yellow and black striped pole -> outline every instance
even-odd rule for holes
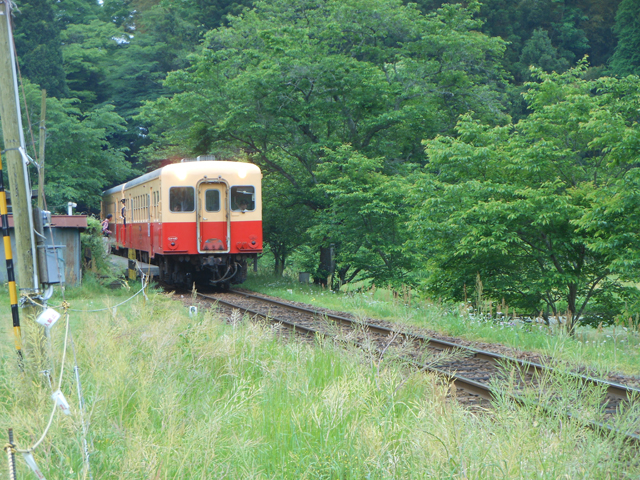
[[[136,249],[128,248],[128,277],[130,281],[135,281],[137,277],[136,253]]]
[[[12,251],[9,232],[8,216],[8,212],[6,194],[4,187],[2,172],[2,159],[0,154],[0,214],[2,222],[2,232],[6,262],[7,275],[11,308],[13,323],[13,328],[15,339],[15,345],[20,363],[22,360],[22,351],[21,334],[18,305],[17,285],[16,287]]]

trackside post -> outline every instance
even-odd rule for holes
[[[128,252],[128,276],[129,280],[134,281],[135,281],[137,277],[136,264],[136,250],[129,247]]]
[[[15,341],[15,346],[20,365],[22,365],[22,354],[21,333],[18,304],[18,297],[10,238],[8,220],[8,212],[6,194],[4,187],[2,171],[2,159],[0,154],[0,216],[2,223],[2,232],[6,264],[9,293]]]

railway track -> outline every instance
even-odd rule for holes
[[[432,372],[444,377],[455,385],[456,395],[460,401],[475,407],[484,407],[489,405],[499,388],[504,393],[505,381],[509,384],[508,391],[512,399],[519,403],[536,402],[550,414],[558,414],[553,404],[562,404],[561,393],[548,393],[553,387],[550,380],[559,373],[548,366],[413,333],[395,330],[376,323],[323,312],[277,300],[244,292],[232,291],[228,293],[208,295],[197,293],[200,298],[228,309],[237,309],[244,313],[263,318],[306,335],[323,335],[373,351],[381,358],[392,351],[400,353],[405,361],[419,369]],[[605,395],[601,418],[596,421],[582,419],[565,408],[563,413],[574,418],[589,427],[606,433],[617,432],[612,425],[618,412],[632,402],[640,402],[640,389],[575,373],[562,371],[561,377],[572,381],[577,390],[593,388],[601,389]],[[620,432],[630,441],[640,446],[640,423],[632,431]],[[540,401],[540,397],[546,398],[544,406]]]

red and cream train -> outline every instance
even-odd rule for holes
[[[191,161],[167,165],[102,193],[102,218],[112,213],[110,226],[112,246],[117,253],[123,253],[128,249],[135,249],[139,260],[159,266],[161,280],[171,284],[191,286],[192,282],[204,282],[227,287],[232,283],[240,283],[245,280],[249,261],[256,261],[258,254],[262,252],[262,232],[261,171],[254,164],[226,161]]]

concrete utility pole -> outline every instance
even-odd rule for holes
[[[37,260],[35,245],[33,217],[31,205],[31,190],[29,185],[25,160],[24,141],[18,97],[16,68],[13,47],[13,38],[11,28],[11,0],[0,0],[0,114],[9,184],[11,196],[16,244],[16,254],[15,258],[20,288],[24,293],[39,293],[39,284],[36,266]]]

